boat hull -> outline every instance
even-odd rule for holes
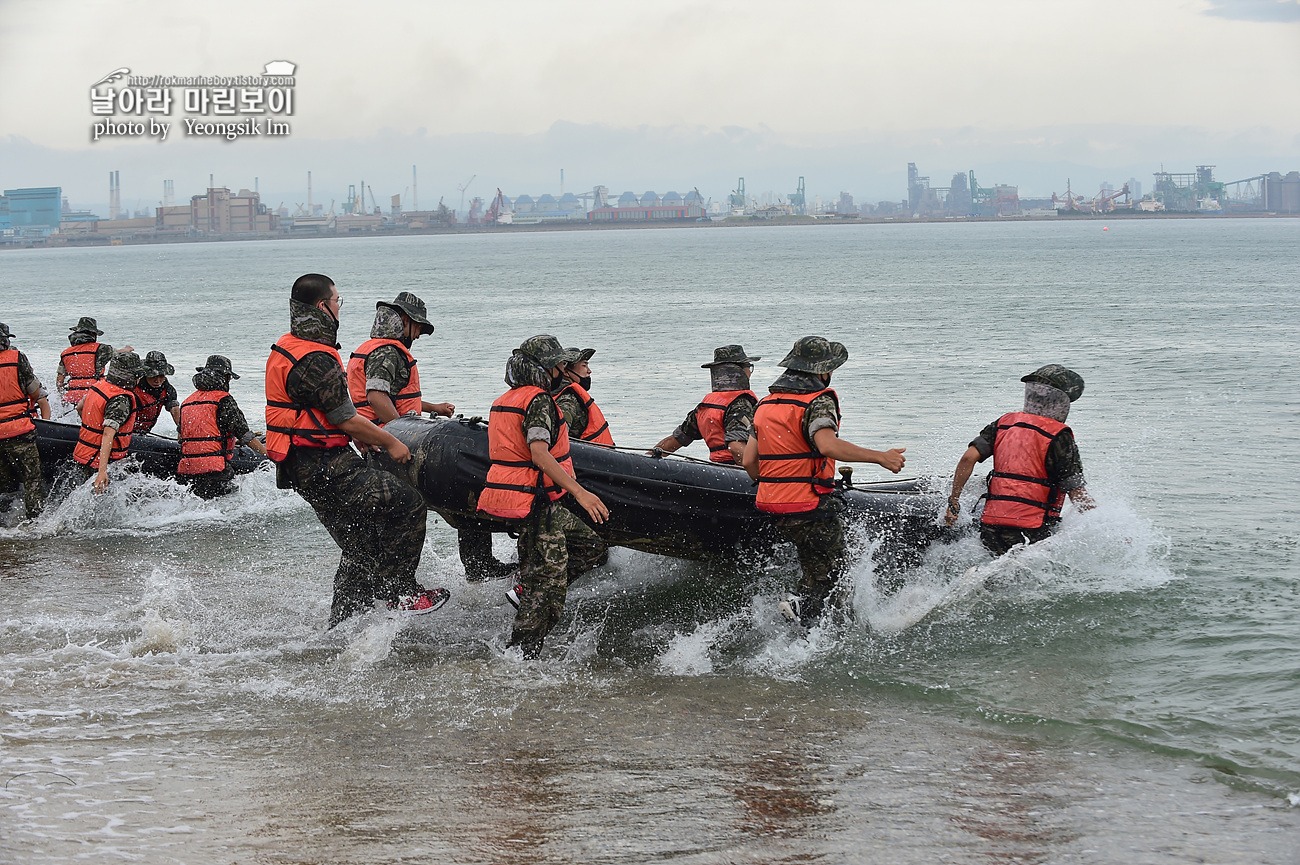
[[[47,482],[52,479],[60,465],[72,459],[80,428],[79,424],[48,420],[35,419],[38,448],[42,464],[42,470]],[[154,476],[175,479],[180,457],[180,445],[176,440],[151,433],[132,437],[128,460],[133,457],[142,472]],[[250,473],[267,459],[259,455],[246,446],[237,446],[229,464],[237,474]]]
[[[756,485],[741,468],[670,457],[658,458],[573,441],[570,447],[578,481],[608,505],[611,518],[595,529],[610,544],[678,558],[699,559],[756,547],[770,547],[777,542],[773,517],[754,508]],[[519,529],[501,520],[487,519],[476,510],[477,497],[484,485],[489,464],[486,425],[478,419],[432,419],[410,416],[391,421],[385,428],[410,448],[413,460],[400,466],[381,454],[374,458],[421,490],[428,505],[454,527],[502,532]],[[915,481],[900,481],[842,490],[849,521],[877,542],[876,561],[899,564],[914,560],[935,536],[934,524],[940,498]]]

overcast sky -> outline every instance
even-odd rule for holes
[[[475,176],[468,195],[559,192],[559,169],[566,169],[566,189],[699,190],[720,199],[744,176],[750,193],[791,191],[805,174],[810,195],[851,191],[861,200],[904,199],[908,160],[943,187],[956,171],[974,170],[982,184],[1016,183],[1023,196],[1094,190],[1101,181],[1149,180],[1153,170],[1190,171],[1196,163],[1215,163],[1220,180],[1300,168],[1300,0],[908,0],[904,2],[689,2],[462,2],[242,2],[0,0],[0,188],[59,185],[79,208],[107,202],[107,171],[121,170],[124,205],[156,205],[165,178],[174,179],[179,200],[201,191],[211,172],[219,185],[260,187],[268,203],[305,201],[307,169],[312,169],[316,201],[342,200],[348,184],[366,180],[386,208],[388,195],[409,193],[411,164],[419,165],[420,206],[459,205],[458,186]],[[253,75],[274,59],[297,63],[296,109],[288,139],[223,143],[186,140],[91,143],[90,86],[118,66],[138,75]]]

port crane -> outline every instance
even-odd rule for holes
[[[506,210],[505,201],[505,197],[501,189],[498,187],[496,196],[486,213],[485,220],[489,225],[493,225],[497,224],[500,217]]]
[[[1125,197],[1127,205],[1131,206],[1130,193],[1129,187],[1126,182],[1121,189],[1110,194],[1099,193],[1097,197],[1093,199],[1092,205],[1092,209],[1094,213],[1111,212],[1116,208],[1113,202],[1116,198]]]
[[[464,205],[465,193],[476,177],[476,175],[472,175],[470,179],[463,184],[458,186],[458,190],[461,194],[461,199],[460,212],[464,212]]]
[[[746,194],[744,177],[739,177],[736,189],[732,191],[728,198],[729,204],[733,209],[740,208],[742,211],[748,207],[748,203]]]
[[[1067,177],[1067,189],[1064,198],[1060,198],[1054,192],[1052,196],[1053,205],[1058,210],[1064,210],[1072,212],[1083,211],[1082,204],[1084,200],[1082,196],[1075,196],[1072,192],[1070,184],[1072,182]],[[1064,207],[1058,206],[1063,204]]]

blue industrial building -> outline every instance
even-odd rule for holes
[[[3,197],[7,211],[7,223],[0,225],[0,229],[12,228],[15,234],[30,235],[44,235],[59,232],[62,214],[62,196],[60,187],[48,187],[4,190]]]

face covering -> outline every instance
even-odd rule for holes
[[[581,386],[585,390],[590,391],[592,380],[590,375],[585,377],[580,377],[576,383]]]

